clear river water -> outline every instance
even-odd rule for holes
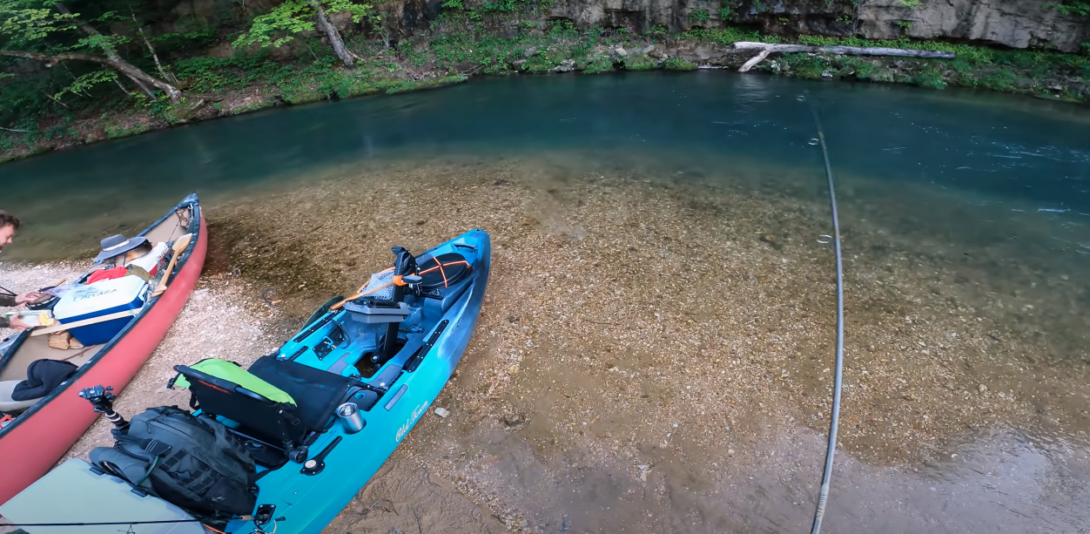
[[[801,532],[807,529],[820,475],[832,367],[833,268],[826,186],[810,106],[819,108],[838,182],[845,251],[848,355],[840,456],[825,524],[827,532],[1084,532],[1090,521],[1090,132],[1090,110],[1072,105],[978,93],[802,81],[707,71],[703,73],[489,78],[437,91],[288,108],[182,127],[1,165],[1,205],[27,222],[4,261],[68,260],[94,249],[102,236],[140,228],[187,193],[197,191],[206,205],[214,239],[209,273],[229,273],[282,294],[291,318],[382,268],[390,244],[426,245],[477,226],[493,232],[497,245],[491,295],[462,369],[437,402],[454,412],[450,419],[426,418],[406,441],[386,477],[417,468],[446,484],[442,490],[375,496],[377,482],[359,496],[390,506],[350,506],[329,531],[413,531],[414,511],[431,508],[430,532],[459,532],[460,511],[434,492],[461,495],[486,509],[480,532],[503,526],[535,532]]]

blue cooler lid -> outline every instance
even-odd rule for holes
[[[148,288],[147,283],[139,277],[130,275],[115,279],[100,281],[65,293],[53,309],[54,318],[62,322],[67,319],[95,314],[104,310],[130,306],[132,302],[143,298]]]

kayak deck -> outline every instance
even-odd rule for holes
[[[491,250],[489,235],[475,229],[416,258],[422,265],[433,258],[462,256],[470,274],[457,281],[443,277],[444,286],[436,288],[429,298],[409,295],[404,298],[406,318],[390,330],[387,323],[370,321],[358,308],[331,311],[316,318],[282,347],[278,354],[264,359],[268,365],[296,368],[293,363],[334,375],[327,382],[334,383],[342,376],[355,385],[347,397],[358,406],[364,428],[351,434],[337,421],[315,430],[306,440],[306,461],[280,461],[260,470],[258,506],[276,518],[286,518],[278,526],[264,525],[266,532],[278,527],[278,532],[317,533],[351,500],[376,472],[440,392],[460,360],[478,318],[489,274]],[[330,413],[327,391],[316,389],[312,399],[297,385],[290,395],[297,400],[301,413]],[[251,532],[253,523],[236,521],[227,526],[226,532]],[[383,353],[384,338],[389,331],[398,332],[394,351]],[[227,425],[239,427],[239,422],[219,417]]]

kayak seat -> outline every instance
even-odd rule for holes
[[[205,360],[191,367],[178,365],[173,368],[180,374],[168,386],[178,385],[189,389],[191,393],[190,408],[201,410],[204,415],[224,417],[238,424],[238,433],[267,445],[273,446],[285,452],[303,445],[308,430],[300,415],[300,410],[291,396],[236,366],[236,370],[231,372],[232,379],[222,378],[226,373],[214,366],[202,365],[213,360]],[[246,388],[238,382],[247,382]],[[229,365],[233,364],[216,360]],[[262,390],[261,394],[254,390]]]
[[[327,430],[333,422],[336,408],[360,390],[352,379],[333,373],[311,367],[292,361],[279,360],[275,353],[260,358],[250,366],[249,372],[284,391],[297,401],[298,415],[308,429],[320,432]]]

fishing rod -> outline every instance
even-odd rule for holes
[[[836,271],[837,324],[835,358],[835,372],[832,411],[825,462],[819,496],[811,531],[811,534],[819,534],[828,499],[836,444],[842,387],[844,335],[844,308],[842,256],[837,204],[835,192],[835,181],[824,133],[817,109],[810,99],[811,111],[814,119],[825,167],[828,184],[829,198],[831,207]]]

